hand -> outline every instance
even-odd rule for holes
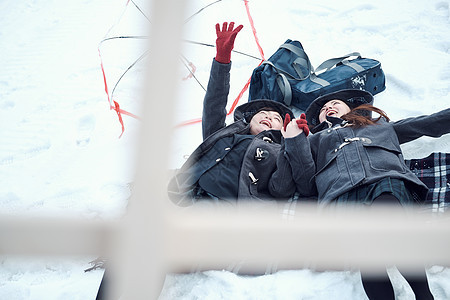
[[[215,59],[217,62],[226,64],[231,62],[231,52],[234,46],[234,42],[236,37],[239,32],[243,27],[243,25],[239,25],[238,27],[233,30],[235,22],[230,22],[229,27],[227,22],[223,22],[222,31],[220,29],[220,25],[216,23],[216,32],[217,36],[216,43],[216,49],[217,53]]]
[[[281,132],[284,138],[291,138],[296,136],[302,133],[303,132],[298,126],[296,122],[296,119],[292,120],[290,119],[290,115],[288,114],[286,114],[284,120],[284,124],[281,130]]]
[[[291,138],[296,136],[302,133],[303,132],[307,137],[309,134],[309,128],[308,128],[306,119],[305,114],[302,114],[299,119],[295,119],[291,121],[289,114],[286,114],[284,121],[284,124],[282,129],[281,132],[284,138]]]
[[[306,136],[308,136],[310,131],[306,120],[306,116],[303,112],[298,120],[297,118],[296,120],[298,127],[298,128],[302,129]]]
[[[287,126],[291,121],[290,115],[287,112],[284,119],[284,121],[283,128],[285,132],[287,127]]]

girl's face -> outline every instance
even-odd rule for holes
[[[280,114],[275,111],[261,110],[253,116],[250,122],[250,134],[256,135],[265,130],[281,130],[283,124],[283,120]]]
[[[319,119],[320,123],[321,123],[326,120],[326,116],[330,116],[339,118],[340,117],[350,112],[350,108],[346,103],[341,100],[340,100],[334,99],[336,100],[331,100],[326,103],[321,109],[319,113]]]

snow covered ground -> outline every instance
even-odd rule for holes
[[[133,181],[133,146],[136,142],[139,121],[124,115],[125,132],[120,139],[121,126],[115,113],[110,110],[104,87],[97,48],[102,38],[124,35],[146,35],[147,20],[134,4],[150,15],[148,3],[140,0],[128,3],[124,0],[93,0],[61,1],[26,0],[0,2],[0,37],[0,214],[59,215],[106,219],[119,217],[124,214],[130,190],[128,184]],[[381,61],[387,80],[386,91],[376,96],[375,104],[385,110],[393,120],[437,111],[448,107],[450,92],[450,1],[428,0],[371,1],[323,0],[310,2],[290,0],[279,1],[260,0],[248,2],[261,45],[267,59],[287,38],[301,41],[314,66],[329,58],[357,51],[363,55]],[[167,299],[365,299],[358,272],[316,272],[312,270],[293,270],[257,277],[238,276],[226,271],[210,271],[201,273],[168,276],[163,294]],[[47,258],[0,257],[0,299],[94,299],[102,274],[101,270],[84,273],[92,257],[67,259]],[[242,0],[223,0],[208,7],[185,24],[184,39],[211,44],[215,41],[214,25],[218,22],[234,21],[245,26],[236,39],[235,49],[260,58]],[[101,43],[101,51],[110,92],[123,72],[145,51],[141,39],[117,39]],[[189,74],[180,61],[180,89],[175,116],[177,124],[200,116],[204,91],[194,79],[181,80]],[[127,111],[139,115],[139,97],[137,92],[142,76],[142,64],[137,63],[123,78],[115,90],[114,99]],[[174,144],[169,168],[179,167],[201,140],[199,123],[178,128],[172,137]],[[183,56],[195,65],[197,79],[206,86],[211,61],[215,53],[214,48],[184,43]],[[438,139],[423,138],[402,146],[406,158],[420,158],[437,151],[450,152],[450,134]],[[250,57],[234,53],[230,102],[237,96],[259,61]],[[433,265],[427,270],[436,299],[450,299],[450,269]],[[411,293],[395,270],[391,270],[399,299],[410,299]],[[191,0],[186,16],[190,16],[213,1]],[[240,103],[245,102],[249,94],[245,93]]]

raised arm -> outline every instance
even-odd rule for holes
[[[435,137],[439,137],[446,133],[450,133],[450,109],[446,109],[439,112],[433,114],[416,117],[409,118],[398,121],[393,123],[394,130],[395,130],[398,137],[400,144],[405,143],[414,140],[423,136]]]
[[[216,23],[216,32],[217,36],[216,43],[216,56],[212,64],[209,81],[203,103],[202,126],[203,140],[221,128],[225,127],[226,109],[227,102],[230,85],[231,53],[234,45],[235,38],[243,26],[241,25],[234,29],[234,24],[232,21],[229,25],[226,21],[222,26],[222,30],[220,30],[220,25]]]

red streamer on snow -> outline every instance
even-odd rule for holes
[[[265,60],[264,53],[262,48],[260,45],[259,40],[257,36],[257,33],[255,28],[253,19],[251,15],[248,3],[248,0],[244,0],[244,2],[246,9],[247,14],[252,30],[255,40],[256,43],[261,56],[262,60]]]
[[[120,108],[118,102],[114,101],[110,95],[108,87],[102,58],[99,44],[98,51],[100,58],[100,63],[105,86],[105,90],[111,110],[115,110],[118,116],[122,129],[119,139],[123,135],[125,128],[123,121],[122,114],[132,117],[136,119],[141,119],[136,115],[131,113]],[[261,61],[258,66],[262,64],[265,59],[263,50],[260,45],[259,41],[252,16],[251,17],[250,9],[248,4],[248,0],[244,0],[244,2],[247,14],[258,49],[262,60]],[[238,95],[233,102],[230,109],[227,114],[227,116],[231,115],[242,97],[249,87],[251,79],[250,77]],[[198,117],[197,119],[187,120],[175,126],[180,127],[197,123],[201,123],[202,119]],[[192,69],[192,73],[182,80],[190,78],[196,69],[192,63],[188,63]],[[126,8],[131,0],[127,0]]]
[[[257,36],[257,33],[255,28],[253,19],[251,15],[248,3],[248,0],[244,0],[244,2],[247,14],[257,46],[262,59],[262,60],[258,66],[262,64],[265,59],[263,50],[259,42],[259,40]],[[233,113],[233,112],[243,95],[247,90],[249,86],[251,81],[251,77],[250,77],[245,85],[234,101],[228,113],[227,112],[227,116]]]
[[[104,81],[105,90],[110,106],[110,110],[115,110],[118,116],[122,129],[122,131],[119,137],[120,138],[123,134],[125,129],[123,121],[122,114],[124,114],[134,118],[139,119],[139,117],[127,111],[121,109],[118,103],[119,102],[114,101],[110,96],[106,78],[105,70],[104,69],[103,62],[100,50],[98,47],[98,51],[100,59],[100,63]],[[113,106],[111,103],[112,101],[114,104]]]
[[[182,122],[176,125],[175,128],[184,127],[182,126],[197,124],[195,123],[200,123],[202,122],[202,118],[196,118],[198,119],[194,119]]]
[[[244,93],[245,93],[249,86],[251,81],[251,77],[250,77],[245,85],[234,101],[228,113],[227,112],[227,116],[231,114],[233,112],[237,105],[239,101],[242,97]],[[263,61],[262,60],[258,66],[260,66],[261,65]]]
[[[193,73],[194,74],[196,70],[196,66],[191,62],[188,62],[188,64],[191,69],[189,73],[186,77],[182,78],[183,82],[184,81],[193,77]]]
[[[123,120],[121,114],[121,110],[119,105],[115,100],[114,103],[115,104],[114,108],[117,114],[122,127],[122,132],[119,137],[119,138],[123,135],[124,131],[124,127]]]
[[[110,104],[111,107],[111,103],[108,89],[106,78],[106,77],[103,64],[101,53],[99,48],[98,47],[98,51],[100,59],[100,63],[103,76],[104,81],[105,91],[107,95],[108,99],[108,101]]]
[[[119,102],[114,101],[110,95],[107,83],[106,74],[104,68],[103,61],[100,49],[101,42],[98,47],[98,51],[100,59],[100,63],[103,77],[104,81],[105,91],[107,95],[108,101],[110,106],[110,110],[115,110],[118,116],[122,129],[122,131],[119,137],[120,138],[123,134],[125,129],[122,117],[122,114],[124,114],[138,119],[139,118],[135,115],[126,111],[121,109],[118,103]],[[128,0],[125,6],[126,8],[131,0]],[[109,34],[109,32],[115,25],[114,23],[108,31]]]
[[[98,51],[100,59],[100,63],[103,76],[105,89],[105,93],[107,94],[108,101],[110,105],[110,109],[113,110],[113,109],[117,112],[119,120],[120,124],[121,123],[122,129],[121,136],[120,134],[119,139],[122,135],[124,131],[124,127],[123,120],[121,116],[120,108],[118,103],[115,100],[114,102],[115,106],[111,105],[111,100],[112,100],[110,96],[106,78],[105,70],[104,69],[103,62],[100,50],[100,48],[98,48]]]

